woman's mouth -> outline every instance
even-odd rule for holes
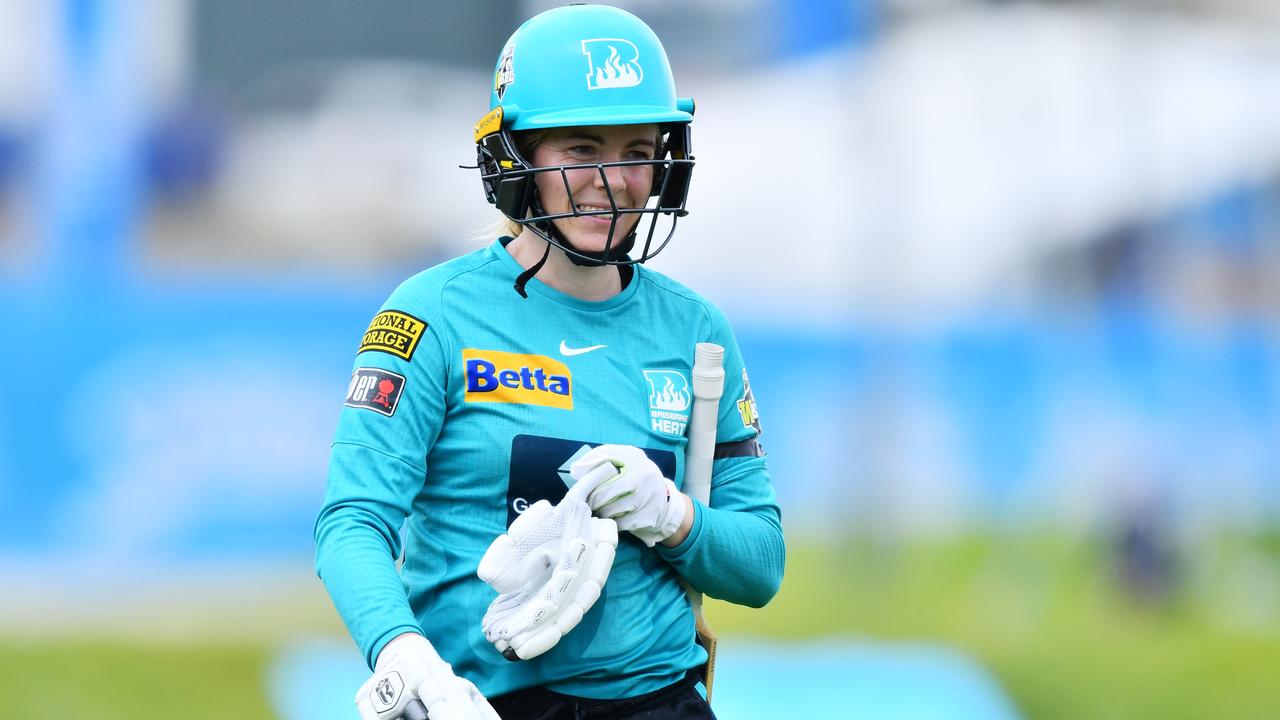
[[[588,214],[580,215],[576,218],[580,221],[603,227],[607,227],[614,222],[614,213],[613,208],[606,206],[602,206],[590,204],[579,204],[575,206],[578,213],[603,213],[601,214]]]

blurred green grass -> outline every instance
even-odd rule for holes
[[[1025,717],[1037,720],[1229,718],[1233,720],[1275,719],[1280,711],[1280,545],[1274,537],[1220,538],[1199,548],[1181,567],[1179,589],[1161,601],[1141,600],[1119,590],[1106,543],[1076,538],[1016,535],[971,537],[959,541],[918,543],[896,547],[858,541],[835,547],[800,547],[790,554],[783,589],[770,605],[758,611],[715,602],[707,611],[716,628],[726,634],[742,632],[790,641],[831,636],[950,644],[971,654],[990,669]]]
[[[1026,718],[1038,720],[1223,718],[1249,720],[1278,717],[1280,695],[1280,537],[1219,538],[1202,543],[1182,569],[1180,590],[1158,602],[1136,600],[1117,589],[1105,543],[1072,537],[991,534],[957,539],[894,544],[853,541],[835,545],[792,543],[782,592],[761,611],[710,601],[707,612],[731,653],[734,636],[764,637],[790,642],[830,637],[949,644],[970,653],[990,669]],[[190,627],[154,618],[96,629],[87,640],[78,631],[44,634],[0,630],[0,716],[36,720],[77,717],[93,720],[182,718],[271,718],[263,682],[275,650],[295,633],[341,634],[340,626],[318,585],[287,602],[252,611],[208,612],[200,631],[149,632],[146,627]]]
[[[180,645],[141,639],[103,637],[84,641],[61,637],[38,641],[27,638],[0,640],[0,717],[28,720],[64,719],[107,720],[182,718],[189,720],[271,720],[275,717],[268,707],[262,681],[270,651],[268,647],[251,645],[225,645],[194,641]]]

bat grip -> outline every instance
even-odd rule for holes
[[[713,343],[697,343],[695,350],[695,359],[692,373],[694,398],[719,400],[723,393],[724,372],[723,367],[724,347]]]
[[[714,455],[720,400],[723,394],[724,372],[723,367],[724,347],[711,343],[698,343],[695,349],[695,359],[692,371],[692,382],[694,399],[687,436],[686,463],[684,481],[684,491],[691,497],[705,504],[709,502],[712,460]]]

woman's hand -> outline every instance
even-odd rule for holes
[[[629,531],[651,548],[660,542],[667,546],[675,546],[687,536],[693,517],[691,500],[677,489],[672,481],[664,477],[658,467],[638,447],[619,445],[602,445],[591,450],[572,464],[569,472],[575,481],[581,481],[606,464],[616,468],[618,474],[599,484],[587,495],[587,502],[596,516],[615,520],[619,530]]]
[[[450,665],[443,660],[424,636],[406,632],[389,642],[378,655],[374,673],[357,692],[355,701],[362,720],[390,720],[403,717],[413,701],[421,701],[432,720],[501,720],[497,714],[473,683],[454,674]]]
[[[579,623],[598,598],[611,568],[618,539],[615,522],[594,517],[584,500],[590,481],[572,491],[555,507],[543,499],[528,508],[507,530],[492,543],[479,563],[477,575],[501,594],[490,605],[481,623],[486,637],[509,660],[529,659],[547,651]],[[604,471],[594,475],[603,479]]]

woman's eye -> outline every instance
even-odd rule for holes
[[[644,150],[633,150],[627,154],[628,159],[635,160],[652,160],[653,158],[651,152]]]
[[[595,149],[593,146],[585,145],[581,145],[568,148],[568,152],[572,155],[578,157],[590,157],[595,155]]]

